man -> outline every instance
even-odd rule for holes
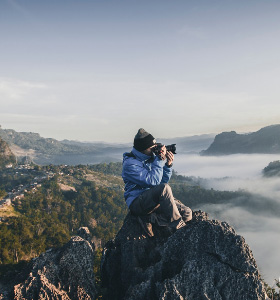
[[[130,153],[124,153],[123,158],[123,168],[122,175],[125,185],[125,192],[124,194],[126,202],[132,214],[138,216],[138,220],[146,233],[151,237],[154,235],[152,229],[152,223],[156,223],[160,226],[168,226],[172,232],[186,225],[185,223],[193,218],[191,209],[174,199],[171,188],[168,184],[172,174],[172,164],[175,156],[163,146],[159,155],[153,154],[153,149],[156,145],[156,141],[153,136],[142,128],[140,128],[134,139],[134,147]]]

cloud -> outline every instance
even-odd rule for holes
[[[245,154],[239,154],[223,156],[201,156],[197,154],[191,155],[182,155],[178,154],[176,157],[176,161],[174,162],[175,168],[179,173],[188,176],[197,176],[208,179],[213,178],[231,177],[236,178],[243,180],[247,178],[255,178],[261,175],[262,169],[267,166],[270,161],[279,160],[279,155]],[[223,182],[226,184],[226,180]],[[235,181],[230,181],[233,183]],[[216,183],[220,182],[220,180]],[[229,186],[229,190],[231,190]]]
[[[77,81],[70,81],[64,80],[43,82],[29,81],[14,79],[0,78],[0,89],[1,113],[8,115],[20,115],[28,117],[42,115],[51,117],[57,116],[57,120],[52,120],[60,126],[60,118],[75,117],[79,124],[75,124],[64,126],[63,130],[68,136],[75,131],[75,127],[84,124],[83,131],[87,131],[89,137],[83,137],[83,140],[100,140],[100,136],[96,135],[96,131],[88,131],[93,125],[91,118],[99,117],[107,125],[103,127],[103,132],[102,136],[105,141],[116,142],[116,141],[128,142],[131,135],[127,125],[135,131],[140,127],[144,126],[156,136],[166,137],[185,136],[195,134],[217,132],[223,123],[225,130],[254,123],[256,116],[245,107],[252,106],[253,98],[245,94],[236,92],[232,94],[226,93],[219,94],[193,82],[187,81],[166,81],[108,80],[104,81],[96,79],[82,78]],[[49,125],[47,123],[35,129],[31,127],[29,131],[43,131]],[[64,137],[57,135],[57,130],[49,131],[48,135],[59,139]],[[266,112],[270,117],[278,113],[277,107],[273,106],[273,113]],[[111,129],[118,127],[120,134],[117,138]],[[79,135],[72,135],[71,139],[80,139]],[[243,107],[241,113],[239,107]]]
[[[199,208],[209,213],[210,218],[217,219],[228,222],[232,226],[233,226],[237,233],[245,238],[245,240],[251,249],[256,260],[262,276],[267,283],[272,286],[274,283],[274,279],[279,278],[280,274],[279,254],[280,242],[280,234],[279,230],[280,226],[280,217],[263,216],[261,214],[254,214],[247,211],[240,207],[229,207],[229,205],[205,205]]]
[[[279,252],[280,244],[280,178],[263,178],[261,172],[262,169],[267,166],[270,161],[279,160],[279,155],[253,154],[248,155],[243,154],[214,157],[207,157],[195,155],[178,155],[174,164],[175,169],[180,174],[202,177],[201,184],[204,188],[225,191],[241,191],[239,196],[218,204],[209,203],[199,204],[193,209],[200,209],[209,213],[211,218],[227,222],[234,227],[237,233],[243,236],[253,252],[262,275],[269,285],[274,285],[274,279],[279,278],[280,274]]]
[[[47,87],[45,84],[15,79],[4,78],[0,78],[0,99],[4,102],[0,104],[2,105],[8,101],[10,105],[12,101],[12,103],[16,103],[19,101],[28,101],[28,99],[34,92],[38,93],[38,90],[46,89]]]

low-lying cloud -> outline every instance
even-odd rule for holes
[[[263,277],[268,284],[273,285],[274,279],[278,279],[280,275],[279,251],[280,247],[280,178],[263,178],[262,171],[271,161],[280,160],[280,155],[264,155],[260,154],[246,155],[239,155],[234,155],[214,157],[205,157],[197,155],[178,155],[175,166],[175,170],[181,175],[200,177],[200,182],[201,186],[207,189],[212,189],[223,191],[243,191],[242,195],[232,199],[228,202],[217,204],[210,203],[197,205],[199,206],[194,208],[208,212],[211,218],[222,220],[227,222],[234,227],[237,233],[243,236],[253,252],[253,253]]]
[[[252,178],[260,176],[263,168],[267,166],[269,162],[280,159],[280,155],[272,154],[273,155],[255,154],[239,154],[223,156],[201,156],[197,154],[189,155],[182,155],[178,154],[175,161],[174,166],[175,170],[179,173],[183,175],[190,176],[195,176],[205,178],[211,178],[234,177],[244,179],[248,178]]]
[[[209,213],[210,217],[214,219],[224,220],[234,227],[237,233],[244,237],[247,243],[250,247],[256,260],[262,276],[268,284],[273,285],[274,283],[274,279],[278,279],[280,275],[279,250],[280,248],[280,234],[279,230],[280,226],[280,218],[267,215],[263,216],[261,211],[257,214],[252,213],[240,207],[229,207],[226,205],[219,205],[218,209],[215,205],[203,205],[200,209]]]

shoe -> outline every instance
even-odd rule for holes
[[[180,220],[180,221],[176,227],[176,231],[177,230],[187,225],[186,224],[183,220]]]
[[[181,218],[177,220],[172,222],[169,226],[169,229],[170,227],[173,232],[174,232],[179,229],[187,225],[186,224]]]
[[[152,228],[152,224],[147,220],[144,220],[147,218],[138,216],[138,221],[141,226],[145,232],[149,237],[153,237],[154,235]]]

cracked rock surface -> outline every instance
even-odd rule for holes
[[[192,221],[172,235],[164,228],[154,227],[155,238],[147,238],[134,216],[128,215],[121,229],[115,239],[106,244],[103,255],[101,269],[103,285],[107,292],[105,299],[154,300],[159,299],[170,300],[195,299],[199,300],[206,299],[216,300],[223,299],[233,300],[267,299],[264,288],[254,257],[244,238],[236,234],[235,230],[226,223],[215,220],[209,220],[206,214],[200,211],[194,212]]]
[[[61,300],[82,299],[90,300],[95,299],[96,293],[94,272],[93,274],[94,254],[95,247],[90,241],[88,228],[84,227],[79,229],[78,236],[72,237],[70,241],[61,248],[49,250],[32,261],[29,267],[29,273],[25,270],[25,275],[20,276],[24,278],[20,282],[13,286],[13,292],[7,292],[0,295],[0,299],[29,300],[57,299]]]

